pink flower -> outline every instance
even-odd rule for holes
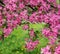
[[[25,48],[26,47],[28,51],[31,51],[35,49],[39,43],[39,41],[37,40],[33,42],[31,39],[28,43],[27,41]]]
[[[35,35],[34,30],[32,28],[29,33],[29,34],[32,39]]]
[[[30,0],[30,4],[36,6],[34,5],[38,5],[40,1],[41,0]]]
[[[39,17],[41,16],[37,15],[39,13],[35,12],[29,17],[29,21],[33,23],[38,22],[39,22]]]
[[[12,31],[12,29],[10,28],[4,28],[3,33],[4,31],[4,37],[7,37]]]
[[[53,54],[60,54],[60,45],[55,48],[55,53]]]
[[[0,10],[2,10],[2,7],[0,5]]]
[[[27,30],[29,27],[26,23],[23,27],[23,30]]]
[[[23,10],[25,11],[20,12],[20,17],[25,20],[28,20],[28,17],[27,10]]]
[[[48,37],[50,32],[50,30],[51,29],[47,28],[42,30],[42,34],[43,34]]]
[[[20,3],[19,6],[20,9],[22,9],[26,6],[22,3]]]
[[[50,50],[50,46],[47,45],[46,47],[42,48],[41,49],[41,54],[51,54]]]

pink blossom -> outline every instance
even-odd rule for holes
[[[32,40],[28,42],[27,42],[25,47],[26,47],[28,51],[31,51],[35,49],[39,43],[39,41],[37,41],[37,40],[33,42]]]
[[[12,29],[10,28],[4,28],[3,33],[4,31],[4,37],[7,37],[12,31]]]
[[[30,4],[33,5],[38,5],[40,1],[41,0],[30,0]]]
[[[22,3],[19,4],[20,9],[22,9],[26,6]]]
[[[20,17],[25,20],[27,20],[28,19],[27,10],[23,10],[25,11],[20,12]]]
[[[29,33],[29,34],[32,39],[35,35],[34,30],[32,28]]]
[[[47,47],[41,48],[41,54],[51,54],[50,50],[50,46],[45,46]]]
[[[42,32],[42,34],[46,35],[44,36],[49,36],[50,30],[51,29],[43,29]]]
[[[57,46],[55,49],[55,53],[53,54],[60,54],[60,46]]]
[[[27,30],[29,27],[26,23],[23,27],[23,30]]]

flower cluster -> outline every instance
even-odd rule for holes
[[[44,54],[60,54],[60,45],[54,46],[52,47],[48,45],[46,47],[42,48],[41,49],[41,54],[43,53]]]
[[[31,40],[27,42],[25,47],[26,47],[28,51],[31,51],[35,49],[39,43],[39,41],[37,40],[33,41]]]
[[[55,50],[54,54],[60,54],[60,46],[57,46],[55,49]]]
[[[15,29],[13,28],[17,28],[18,25],[24,24],[23,29],[26,30],[28,29],[29,32],[28,32],[30,36],[30,39],[33,39],[35,36],[34,30],[32,28],[30,31],[29,27],[29,23],[42,23],[43,22],[47,25],[49,26],[47,26],[42,30],[42,34],[47,38],[49,39],[49,44],[54,44],[56,40],[57,40],[59,35],[60,35],[60,5],[56,3],[56,0],[3,0],[4,6],[0,6],[0,27],[2,31],[2,35],[3,33],[4,37],[6,37]],[[38,43],[35,41],[37,40],[28,42],[27,41],[26,48],[28,48],[28,50],[34,49],[35,47]],[[47,51],[49,51],[49,47],[47,45]],[[48,53],[49,52],[45,53],[48,54]],[[58,50],[57,48],[56,50]],[[26,22],[23,22],[24,21]]]
[[[43,48],[41,48],[41,54],[51,54],[50,47],[51,46],[47,46]]]

